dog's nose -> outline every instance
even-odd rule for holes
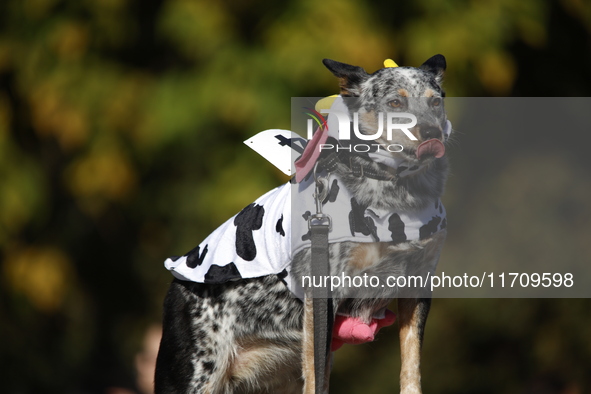
[[[420,135],[423,140],[436,139],[441,139],[442,135],[442,133],[440,129],[436,127],[431,126],[427,126],[425,127],[421,127],[420,130]]]

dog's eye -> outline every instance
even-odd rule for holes
[[[391,101],[387,104],[394,108],[398,108],[402,106],[402,102],[398,99],[395,99]]]
[[[432,105],[436,107],[439,106],[440,106],[441,102],[441,98],[434,98],[432,101]]]

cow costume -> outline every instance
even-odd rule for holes
[[[318,132],[310,142],[290,132],[278,130],[268,130],[257,135],[251,140],[262,139],[252,148],[274,163],[289,156],[284,153],[290,149],[309,157],[305,163],[300,163],[296,177],[298,183],[293,180],[266,193],[215,230],[199,245],[181,257],[170,257],[165,262],[165,267],[177,278],[181,280],[212,284],[276,274],[280,276],[295,296],[303,299],[303,289],[290,278],[290,262],[296,253],[311,246],[308,222],[309,215],[316,213],[314,177],[310,176],[310,172],[318,157],[318,146],[328,140],[337,144],[338,121],[330,115],[328,119],[328,127]],[[446,227],[446,214],[443,204],[439,201],[419,212],[412,213],[387,211],[360,205],[335,174],[329,174],[326,179],[329,189],[322,203],[322,212],[332,217],[332,228],[329,234],[329,243],[348,241],[355,242],[393,242],[398,243],[426,238]],[[401,178],[421,169],[396,161],[387,153],[374,151],[365,153],[369,159],[397,169],[397,174]],[[349,114],[343,101],[339,96],[332,105],[331,110]],[[394,321],[393,314],[378,317],[388,323],[374,322],[374,334],[381,326],[390,324]],[[341,343],[358,343],[373,339],[373,335],[368,335],[366,340],[346,340],[348,335],[356,338],[357,334],[344,334]],[[443,134],[448,138],[451,131],[451,125],[448,120]],[[353,323],[348,320],[346,330],[353,330]],[[333,350],[338,347],[333,342]]]

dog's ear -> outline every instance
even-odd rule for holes
[[[432,73],[435,74],[435,77],[438,83],[441,84],[446,68],[446,60],[444,56],[440,54],[437,54],[424,62],[419,68]]]
[[[370,76],[363,68],[343,63],[328,59],[324,59],[323,63],[335,76],[339,78],[340,86],[341,89],[340,94],[343,96],[351,96],[356,97],[360,95],[360,85]]]

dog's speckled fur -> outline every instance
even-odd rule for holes
[[[309,302],[303,303],[292,295],[280,277],[275,275],[214,285],[174,280],[165,301],[163,336],[157,362],[155,386],[157,394],[180,393],[238,394],[243,393],[313,393],[313,383],[305,381],[305,376],[313,376],[311,321]],[[340,164],[336,171],[360,203],[378,208],[387,208],[403,211],[416,211],[436,202],[443,192],[447,170],[446,158],[423,157],[419,162],[415,154],[417,146],[426,139],[435,138],[444,141],[442,130],[445,120],[441,82],[446,65],[443,56],[437,54],[418,68],[404,67],[382,69],[370,75],[361,68],[329,60],[323,62],[340,80],[341,96],[358,98],[358,104],[350,106],[350,111],[359,111],[361,132],[374,133],[378,112],[395,111],[417,113],[418,124],[410,130],[419,140],[413,141],[404,136],[397,136],[398,140],[377,142],[397,143],[403,145],[402,157],[408,162],[426,164],[422,170],[410,176],[391,182],[353,176],[345,164]],[[347,288],[338,288],[333,293],[335,310],[369,322],[375,312],[387,306],[394,296],[398,296],[398,316],[402,364],[400,376],[401,394],[421,393],[420,374],[420,349],[426,320],[430,305],[430,292],[422,290],[393,294],[392,289],[384,288],[359,298]],[[444,230],[427,239],[400,243],[359,243],[347,242],[330,245],[329,256],[332,274],[389,276],[412,275],[424,276],[435,269],[445,237]],[[296,255],[292,263],[294,278],[309,274],[310,251],[304,250]]]

